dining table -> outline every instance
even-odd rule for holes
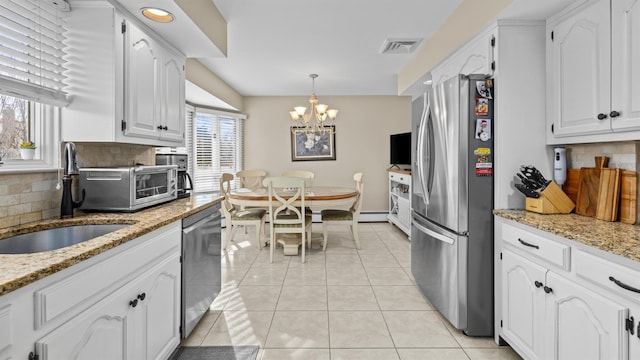
[[[316,211],[329,208],[340,207],[353,204],[358,193],[356,188],[329,186],[311,186],[305,188],[305,205]],[[268,191],[266,187],[262,187],[254,189],[239,188],[231,190],[229,194],[229,203],[243,207],[269,207],[269,202]],[[277,188],[276,193],[286,199],[290,193],[287,189],[281,188]]]
[[[320,211],[324,209],[343,208],[347,208],[353,204],[358,194],[358,190],[355,188],[332,186],[311,186],[305,188],[305,207],[309,207],[313,211]],[[230,203],[241,208],[248,207],[263,207],[268,208],[269,204],[269,199],[267,187],[260,187],[255,189],[239,188],[231,190],[228,195],[228,199]],[[289,236],[277,240],[284,246],[284,255],[298,255],[298,247],[301,245],[301,236],[293,237]],[[286,199],[294,193],[284,188],[275,188],[278,195]],[[301,205],[299,201],[293,205]]]

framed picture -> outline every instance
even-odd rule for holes
[[[291,127],[291,151],[292,161],[307,161],[330,160],[336,160],[335,139],[335,126],[324,126],[324,130],[313,132],[306,132],[303,127]]]

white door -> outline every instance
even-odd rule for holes
[[[629,359],[640,359],[640,303],[633,303],[629,310],[629,317],[633,319],[633,329],[628,330],[629,336]]]
[[[502,331],[510,344],[529,359],[543,359],[544,338],[543,334],[545,303],[545,293],[543,289],[545,278],[546,269],[524,258],[509,251],[505,250],[502,254]]]
[[[134,298],[125,290],[121,289],[104,299],[93,307],[79,315],[36,342],[36,352],[42,360],[74,359],[79,360],[136,360],[134,353],[134,343],[132,335],[134,327],[133,316],[136,310],[128,303]]]
[[[186,140],[184,139],[185,117],[185,85],[184,58],[181,56],[177,56],[165,50],[165,55],[162,60],[162,74],[163,80],[161,90],[161,123],[163,128],[160,134],[164,140],[174,141],[182,143]]]
[[[551,54],[548,69],[551,73],[548,89],[549,116],[554,124],[554,136],[565,136],[583,134],[594,134],[610,131],[610,17],[609,0],[594,1],[577,13],[564,19],[552,28],[553,34],[549,49]]]
[[[159,125],[160,117],[159,96],[157,92],[159,88],[158,67],[159,60],[158,47],[154,41],[138,28],[129,22],[126,28],[125,55],[125,115],[126,127],[123,134],[154,138],[158,138],[160,134]]]
[[[141,291],[138,295],[139,300],[139,312],[136,331],[141,335],[140,347],[136,350],[136,359],[166,359],[179,344],[180,338],[180,320],[181,304],[180,300],[181,282],[180,274],[181,268],[179,255],[177,254],[152,269],[148,275],[142,280]]]
[[[618,112],[610,114],[613,131],[632,130],[640,130],[640,1],[634,0],[613,0],[611,17],[612,35],[611,45],[612,49],[612,97],[612,111]]]
[[[584,360],[605,360],[609,359],[622,360],[628,359],[628,338],[625,329],[625,320],[628,315],[628,309],[603,297],[552,272],[548,272],[546,286],[550,289],[546,299],[547,343],[548,352],[545,359],[552,360],[577,359]]]

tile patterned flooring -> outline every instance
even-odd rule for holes
[[[491,338],[471,338],[452,327],[424,298],[414,284],[410,268],[410,243],[404,233],[388,223],[360,223],[359,228],[362,250],[357,250],[346,226],[331,226],[326,253],[321,250],[322,230],[321,224],[313,224],[313,247],[307,254],[306,263],[301,265],[299,256],[284,256],[280,246],[274,251],[274,264],[269,264],[269,248],[258,249],[252,239],[253,228],[245,234],[242,230],[237,231],[235,241],[230,243],[222,257],[222,292],[190,336],[181,343],[186,346],[244,345],[260,345],[259,360],[286,359],[323,360],[357,360],[361,359],[392,360],[482,360],[487,359],[514,360],[521,359],[510,347],[498,347]]]

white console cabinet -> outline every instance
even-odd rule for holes
[[[411,171],[395,170],[388,170],[389,180],[389,208],[388,221],[395,225],[409,236],[411,236]]]
[[[73,10],[68,20],[70,53],[68,66],[74,70],[69,73],[66,90],[70,95],[71,103],[61,111],[62,137],[64,141],[129,143],[162,146],[180,146],[184,145],[185,119],[185,57],[161,39],[150,36],[144,27],[108,2],[73,0],[71,4]]]
[[[0,359],[36,359],[43,360],[76,359],[167,359],[180,342],[181,242],[181,222],[177,221],[12,292],[0,297]]]
[[[614,277],[627,287],[640,288],[640,272],[596,255],[588,248],[551,234],[511,221],[496,217],[496,333],[526,360],[597,359],[638,359],[640,346],[638,315],[640,300],[635,292],[613,282],[609,277]]]

